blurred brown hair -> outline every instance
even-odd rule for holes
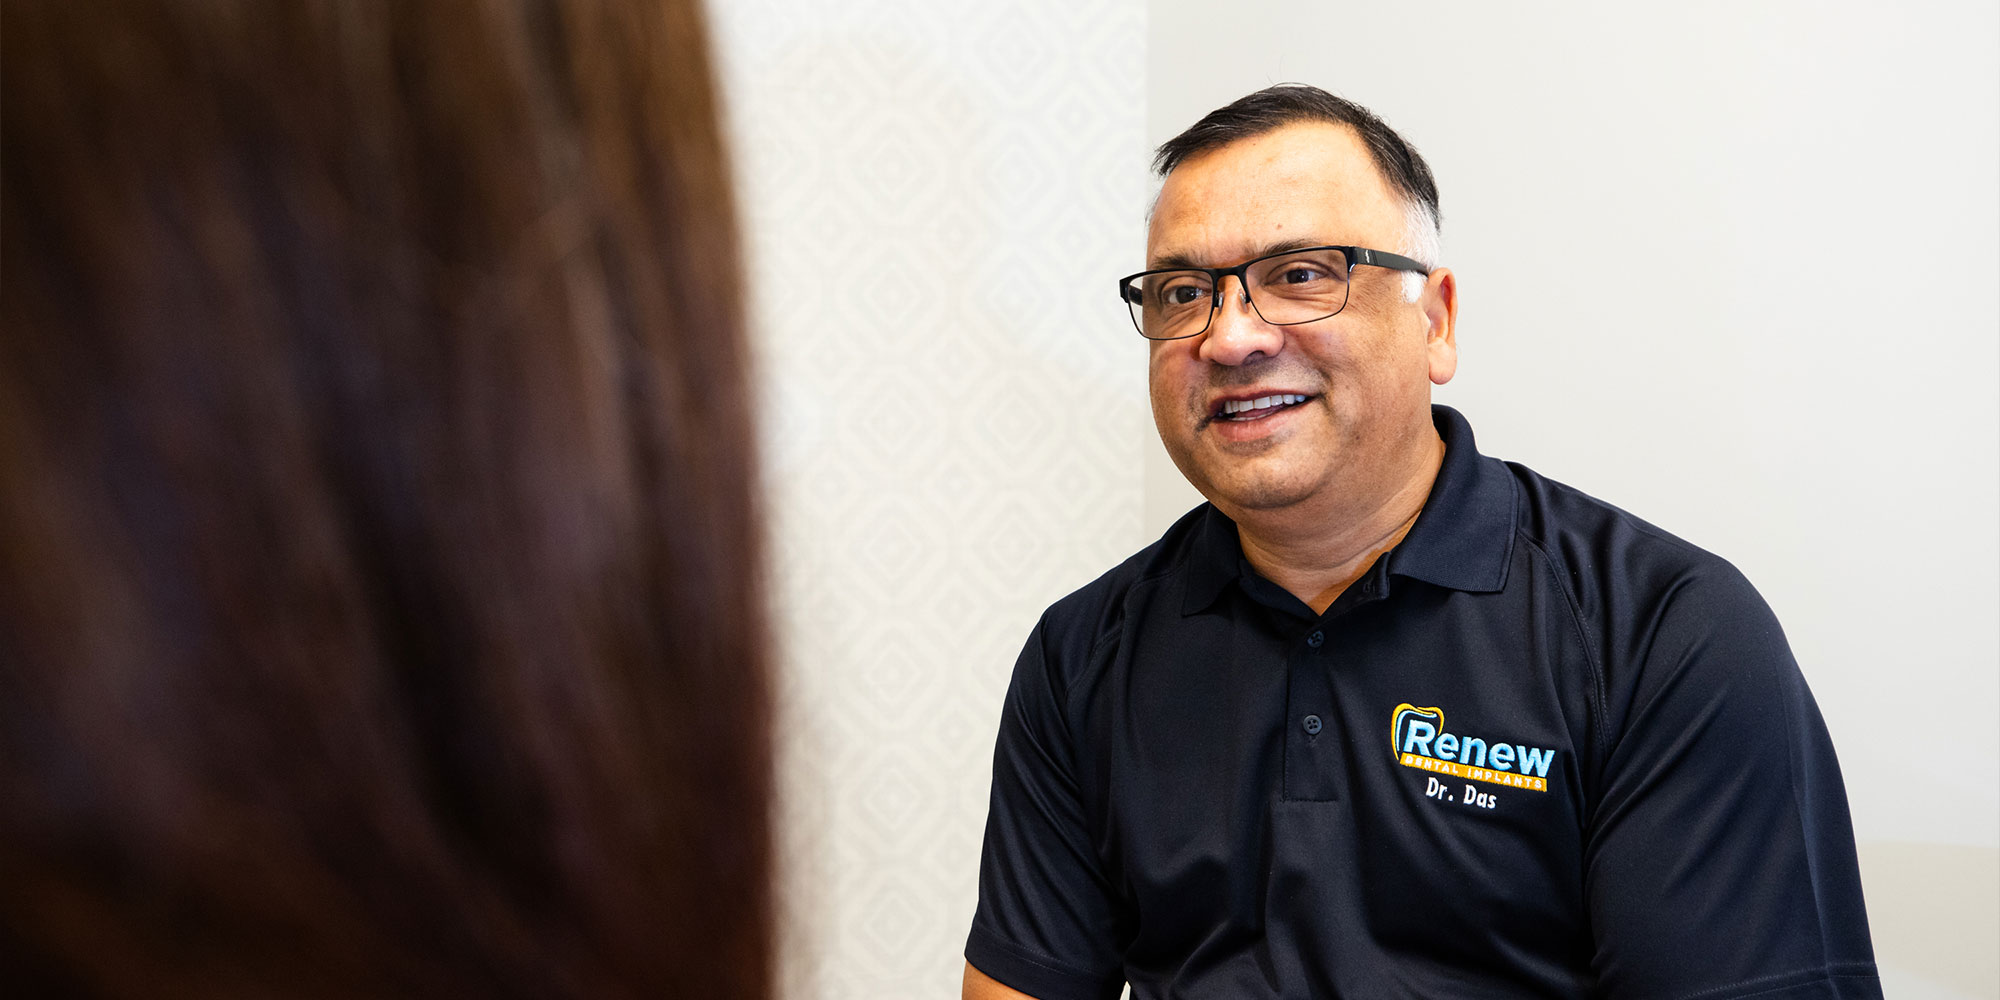
[[[0,720],[0,976],[14,988],[119,995],[762,996],[770,983],[770,751],[754,455],[729,193],[703,26],[695,0],[8,0],[0,43]]]

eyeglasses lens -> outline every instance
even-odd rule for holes
[[[1251,303],[1264,321],[1276,325],[1305,323],[1335,315],[1347,301],[1349,264],[1340,250],[1320,249],[1271,256],[1248,263],[1245,271]],[[1198,334],[1208,327],[1215,299],[1212,274],[1199,270],[1176,270],[1147,273],[1128,284],[1126,298],[1135,325],[1148,339],[1175,339]]]

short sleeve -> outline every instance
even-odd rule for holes
[[[1829,734],[1774,616],[1740,573],[1722,563],[1697,569],[1671,588],[1629,648],[1635,669],[1608,682],[1607,711],[1613,719],[1583,861],[1600,996],[1715,999],[1755,995],[1761,1000],[1880,997],[1864,909],[1848,806]]]
[[[1121,961],[1117,950],[1114,896],[1099,867],[1081,802],[1073,735],[1066,717],[1062,654],[1045,648],[1048,634],[1046,620],[1029,639],[1018,660],[1005,702],[994,754],[992,789],[980,868],[979,900],[965,952],[968,963],[1001,983],[1042,1000],[1106,1000],[1117,997],[1123,984]]]

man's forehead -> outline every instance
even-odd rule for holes
[[[1401,208],[1354,129],[1341,125],[1313,122],[1287,126],[1188,157],[1167,177],[1155,205],[1148,233],[1149,266],[1199,262],[1212,266],[1236,263],[1267,247],[1306,242],[1371,245],[1399,242],[1403,225]]]

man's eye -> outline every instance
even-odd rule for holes
[[[1179,307],[1192,305],[1211,297],[1208,289],[1197,283],[1189,281],[1181,281],[1164,286],[1159,293],[1159,301],[1164,305],[1170,307]]]
[[[1325,271],[1313,266],[1301,264],[1294,264],[1287,267],[1277,276],[1276,282],[1286,284],[1300,284],[1325,280],[1331,276]]]

